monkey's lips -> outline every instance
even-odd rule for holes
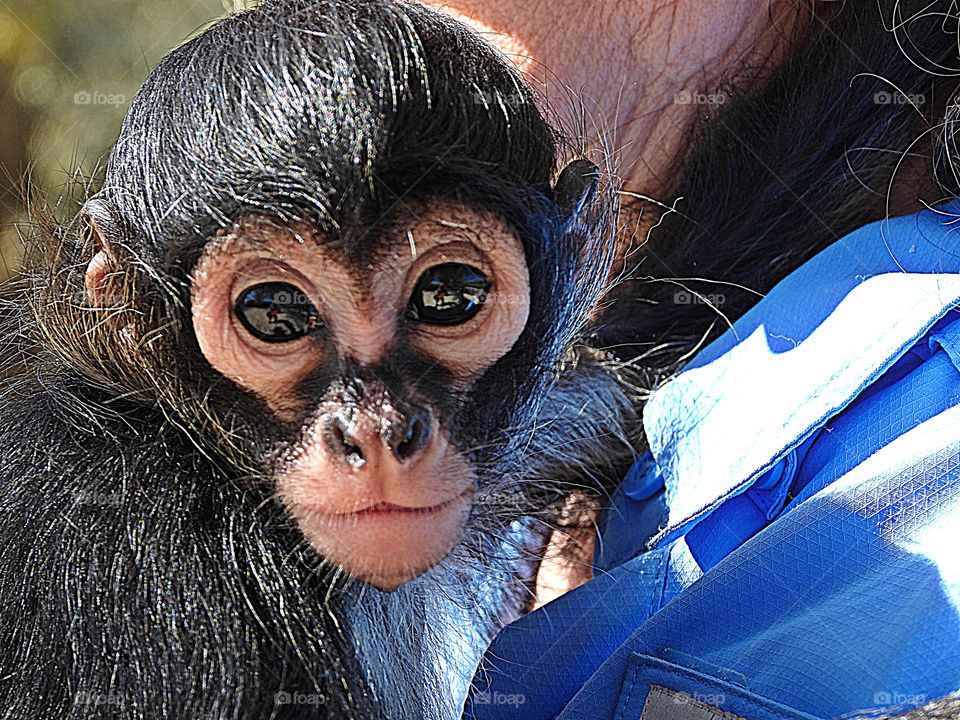
[[[441,561],[460,540],[470,512],[474,490],[472,486],[451,498],[429,506],[410,506],[381,501],[370,503],[355,511],[333,513],[317,503],[294,501],[288,503],[288,508],[306,537],[318,552],[331,562],[339,565],[352,575],[382,590],[390,591],[427,571]]]
[[[453,504],[464,495],[457,497],[429,507],[412,507],[383,502],[375,504],[356,512],[333,514],[333,518],[344,517],[366,518],[372,516],[417,515],[430,515],[439,512]]]

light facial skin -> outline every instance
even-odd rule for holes
[[[306,538],[325,559],[382,589],[392,589],[424,572],[444,558],[460,538],[469,515],[475,488],[474,470],[450,438],[444,418],[426,396],[400,401],[371,373],[358,399],[342,388],[329,387],[316,402],[295,391],[298,385],[311,377],[322,384],[340,375],[335,369],[346,363],[362,368],[378,368],[396,355],[416,354],[446,372],[461,389],[466,389],[513,346],[525,326],[529,309],[528,273],[522,245],[499,218],[457,207],[434,207],[408,223],[399,223],[385,231],[368,266],[358,264],[310,227],[284,228],[254,217],[208,245],[193,274],[193,327],[202,352],[215,370],[267,403],[277,414],[305,427],[295,451],[287,452],[275,477],[278,494]],[[477,313],[451,325],[410,318],[410,307],[430,273],[452,267],[474,267],[490,285]],[[298,338],[281,342],[260,338],[245,325],[238,307],[247,290],[272,283],[295,289],[316,314],[315,328]]]

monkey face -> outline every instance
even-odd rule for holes
[[[192,321],[200,349],[211,366],[245,392],[256,396],[274,416],[262,420],[288,429],[265,456],[282,502],[306,538],[325,559],[382,589],[393,589],[439,563],[459,541],[472,507],[476,476],[460,433],[462,398],[490,368],[512,348],[525,328],[530,310],[530,280],[522,244],[508,225],[492,214],[441,203],[417,217],[393,223],[361,244],[365,252],[350,252],[309,226],[278,226],[261,217],[248,218],[207,245],[192,275]]]

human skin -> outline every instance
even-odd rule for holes
[[[719,83],[730,79],[738,67],[760,68],[774,66],[785,54],[799,24],[810,18],[809,5],[785,0],[487,0],[423,0],[473,25],[519,66],[542,97],[549,113],[574,130],[580,125],[574,109],[581,102],[588,138],[617,150],[617,165],[626,190],[657,198],[665,198],[678,178],[679,163],[694,120],[711,106],[689,99],[714,94]]]

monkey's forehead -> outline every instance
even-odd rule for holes
[[[153,72],[133,102],[108,166],[104,192],[131,227],[143,229],[149,245],[161,247],[195,229],[202,235],[245,213],[275,214],[287,219],[305,215],[329,227],[347,226],[361,218],[368,222],[396,201],[435,195],[489,197],[502,204],[506,185],[547,189],[555,163],[555,139],[515,69],[470,29],[418,4],[388,1],[293,0],[267,3],[260,9],[228,18],[172,53]]]
[[[256,214],[245,215],[213,235],[207,246],[219,253],[241,253],[249,251],[265,251],[282,255],[285,249],[306,250],[316,255],[350,263],[360,269],[371,269],[367,264],[387,262],[402,253],[415,257],[441,244],[456,243],[466,244],[485,254],[523,247],[516,232],[505,219],[487,209],[475,208],[459,203],[439,200],[432,204],[418,203],[402,207],[374,226],[362,226],[329,231],[305,221],[286,222],[276,217]]]

